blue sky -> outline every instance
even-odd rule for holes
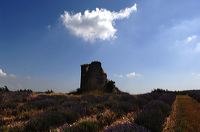
[[[122,90],[132,93],[142,93],[151,91],[154,88],[162,88],[171,90],[198,89],[200,85],[200,13],[200,3],[196,0],[150,0],[96,0],[92,1],[86,0],[82,1],[78,0],[61,0],[57,1],[49,0],[45,0],[41,1],[37,0],[20,0],[16,1],[10,0],[0,0],[0,85],[7,85],[11,89],[29,88],[42,91],[50,89],[60,92],[67,92],[75,89],[79,87],[80,77],[80,64],[89,63],[94,60],[98,60],[102,62],[102,66],[107,73],[109,78],[115,81],[117,86]],[[88,13],[83,13],[87,10]]]

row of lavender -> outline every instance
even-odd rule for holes
[[[169,114],[171,110],[171,106],[175,98],[175,93],[157,89],[150,93],[139,95],[131,95],[126,93],[120,94],[106,94],[97,96],[95,95],[74,95],[47,93],[37,93],[25,91],[11,92],[0,92],[0,130],[5,131],[48,131],[51,129],[58,128],[61,126],[68,126],[64,127],[63,131],[100,131],[104,130],[107,131],[122,130],[129,131],[134,130],[149,131],[162,131],[162,125],[165,119]],[[122,123],[117,125],[113,125],[116,121],[122,119],[128,115],[129,113],[133,113],[130,118],[131,118],[130,123]],[[87,119],[85,118],[90,117]]]
[[[145,97],[147,100],[151,100],[145,105],[144,105],[141,111],[136,118],[135,123],[136,123],[143,126],[147,128],[151,131],[156,132],[161,132],[163,128],[163,125],[165,121],[166,117],[168,117],[172,109],[171,108],[173,107],[171,107],[176,97],[176,94],[173,92],[171,92],[159,89],[157,89],[148,94],[142,95],[143,100]]]
[[[192,91],[188,91],[188,95],[193,98],[197,100],[199,103],[200,101],[200,90],[190,90]]]

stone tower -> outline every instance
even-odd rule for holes
[[[108,80],[107,79],[107,75],[103,70],[101,66],[101,63],[97,61],[94,61],[90,64],[85,64],[81,65],[81,77],[80,90],[83,91],[99,90],[103,90],[105,86],[106,85]]]

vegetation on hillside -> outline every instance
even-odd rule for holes
[[[0,95],[0,131],[18,131],[22,132],[29,131],[47,131],[51,130],[56,132],[57,131],[75,132],[80,131],[89,132],[104,131],[108,132],[117,131],[139,131],[143,132],[148,131],[159,132],[163,130],[163,125],[170,113],[171,113],[172,107],[171,107],[175,99],[176,95],[181,93],[172,92],[160,89],[156,89],[149,93],[137,95],[131,95],[127,93],[120,93],[116,94],[110,93],[102,93],[74,94],[57,94],[52,91],[40,92],[35,92],[28,90],[9,91],[1,90]]]

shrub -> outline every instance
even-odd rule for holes
[[[98,123],[96,121],[92,121],[84,120],[86,121],[82,121],[77,124],[77,125],[67,128],[64,129],[64,132],[96,132],[100,131],[99,126],[98,128]]]
[[[166,117],[169,115],[170,111],[170,106],[167,104],[161,101],[155,100],[152,101],[143,107],[142,112],[140,112],[137,116],[135,122],[140,125],[144,126],[150,129],[151,131],[158,132],[162,131],[162,126]]]
[[[9,92],[9,90],[7,86],[3,86],[5,87],[0,87],[0,92]]]
[[[7,127],[3,128],[2,132],[3,131],[4,132],[23,132],[24,130],[23,126],[16,126],[14,127]],[[1,132],[1,129],[0,130]]]
[[[118,115],[122,115],[135,110],[137,109],[137,107],[133,102],[129,101],[124,101],[116,100],[112,100],[114,101],[109,101],[105,102],[105,107],[109,108],[110,109],[116,113]]]
[[[149,130],[145,128],[134,123],[122,123],[124,124],[119,124],[112,126],[107,127],[104,131],[105,132],[151,132]]]
[[[27,107],[34,109],[44,109],[49,107],[58,105],[56,100],[51,98],[49,98],[45,97],[47,98],[35,100],[31,102],[28,104],[27,103],[28,106]]]
[[[103,126],[110,125],[116,118],[116,117],[115,113],[109,110],[107,110],[103,113],[101,113],[97,115],[97,119],[100,127],[105,127]]]
[[[30,93],[34,92],[30,89],[21,89],[17,91],[20,92],[24,92]]]
[[[91,121],[84,121],[80,123],[79,124],[79,129],[80,131],[89,132],[97,132],[99,129],[97,122]]]
[[[25,131],[47,131],[52,127],[58,126],[64,124],[65,122],[70,123],[72,123],[76,121],[77,119],[78,121],[79,115],[77,113],[73,112],[66,112],[68,113],[62,112],[57,112],[53,111],[55,112],[47,112],[42,115],[41,115],[38,117],[34,118],[28,122],[25,128]]]
[[[188,94],[189,96],[195,99],[199,102],[200,102],[200,90],[191,90],[193,91],[189,91]]]
[[[109,81],[108,81],[105,87],[104,91],[110,93],[112,93],[114,89],[116,86],[115,87],[115,82],[111,80]]]
[[[117,110],[118,109],[119,110],[124,114],[132,111],[136,109],[136,107],[134,106],[135,105],[130,102],[123,101],[119,101],[118,104]]]
[[[50,94],[55,92],[52,90],[48,90],[44,92],[47,94]]]
[[[159,100],[164,102],[165,103],[166,103],[171,106],[173,103],[176,97],[176,94],[174,93],[165,93],[158,98]]]
[[[67,123],[72,123],[78,120],[80,117],[79,113],[75,112],[65,112],[65,119]]]

